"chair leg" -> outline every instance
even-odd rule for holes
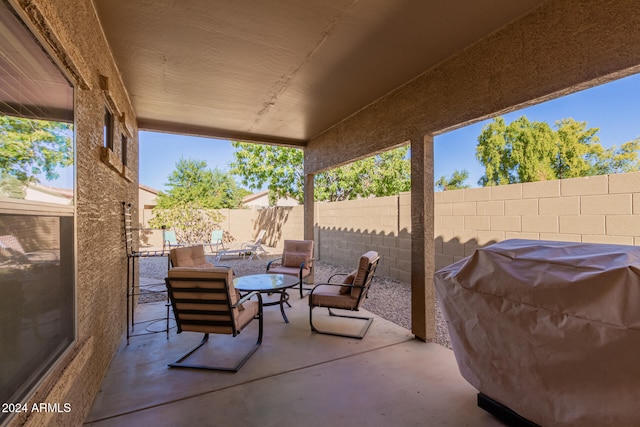
[[[329,307],[328,310],[330,316],[353,319],[362,320],[366,322],[359,334],[346,334],[335,332],[327,331],[323,331],[318,329],[314,326],[312,317],[314,306],[310,306],[310,315],[309,317],[311,330],[316,333],[350,338],[363,339],[367,332],[370,326],[373,321],[373,317],[364,317],[348,315],[342,315],[334,313]]]
[[[259,331],[257,341],[256,343],[237,365],[233,367],[227,367],[213,366],[198,364],[191,364],[183,363],[188,357],[205,344],[208,340],[210,334],[205,333],[201,342],[187,352],[174,362],[167,365],[170,367],[184,368],[199,369],[232,372],[236,372],[244,365],[260,346],[262,342],[263,332],[263,317],[261,311],[257,317],[259,321]]]

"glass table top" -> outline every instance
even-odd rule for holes
[[[256,274],[254,275],[249,275],[235,278],[233,282],[235,288],[241,291],[269,291],[288,288],[297,285],[299,282],[299,278],[294,276],[279,274]]]

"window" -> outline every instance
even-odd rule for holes
[[[121,154],[121,158],[123,166],[127,166],[127,158],[128,152],[127,154],[128,146],[128,141],[127,137],[123,134],[121,136],[121,150],[122,150]]]
[[[51,59],[5,2],[0,2],[0,296],[0,402],[23,402],[40,380],[75,340],[75,301],[73,175],[74,158],[73,127],[74,115],[73,88]],[[0,411],[0,425],[11,415]]]
[[[104,125],[104,130],[103,134],[104,142],[104,147],[105,147],[113,151],[113,130],[114,124],[113,115],[109,109],[105,106]]]

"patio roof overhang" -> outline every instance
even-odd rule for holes
[[[407,82],[486,37],[541,4],[544,0],[464,0],[451,3],[417,1],[283,0],[267,2],[207,0],[194,0],[187,2],[133,2],[126,0],[94,0],[101,23],[137,115],[139,128],[148,130],[300,146]]]

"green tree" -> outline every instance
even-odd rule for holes
[[[471,186],[464,183],[469,177],[469,172],[464,169],[461,171],[455,170],[450,177],[442,176],[435,183],[436,188],[442,191],[468,188]]]
[[[336,201],[353,199],[358,197],[381,196],[396,194],[410,189],[410,161],[408,155],[409,146],[405,146],[328,171],[315,175],[315,201]],[[302,204],[304,197],[303,188],[304,182],[303,153],[300,149],[239,142],[233,142],[235,160],[231,165],[231,172],[241,177],[243,185],[258,189],[266,185],[270,192],[270,199],[272,203],[280,197],[292,197]]]
[[[587,123],[568,118],[557,121],[554,129],[544,122],[531,122],[523,116],[507,125],[502,117],[497,117],[491,123],[484,127],[478,139],[476,150],[476,158],[485,166],[485,172],[478,184],[485,186],[587,176],[640,170],[640,163],[638,159],[639,140],[630,141],[619,147],[603,148],[597,135],[599,128],[587,128]]]
[[[4,180],[13,177],[25,185],[31,182],[37,182],[37,176],[43,174],[51,181],[59,176],[56,169],[73,165],[73,124],[7,116],[3,114],[0,118],[0,171]]]
[[[304,184],[303,153],[300,149],[234,141],[232,144],[235,149],[234,155],[235,159],[231,164],[230,172],[235,175],[240,176],[244,185],[254,189],[259,189],[266,185],[269,193],[271,203],[280,198],[291,197],[302,203],[302,197]]]
[[[153,218],[150,219],[149,225],[154,228],[167,228],[175,231],[178,241],[188,244],[199,244],[210,241],[210,232],[219,228],[219,223],[224,220],[224,216],[218,212],[210,209],[204,209],[196,202],[179,202],[166,208],[159,208],[156,206],[153,210]]]
[[[26,185],[15,177],[10,175],[3,171],[0,174],[0,197],[5,197],[17,199],[24,199],[26,195],[26,191],[27,189]]]
[[[232,176],[224,173],[216,168],[212,170],[208,169],[206,161],[180,158],[176,163],[176,168],[168,177],[168,191],[159,193],[157,203],[157,209],[165,209],[190,204],[198,208],[208,209],[235,208],[240,206],[242,197],[245,193],[238,188]]]
[[[624,173],[640,171],[640,160],[639,156],[640,150],[640,137],[620,145],[620,147],[614,145],[597,156],[593,166],[598,174],[607,174]]]

